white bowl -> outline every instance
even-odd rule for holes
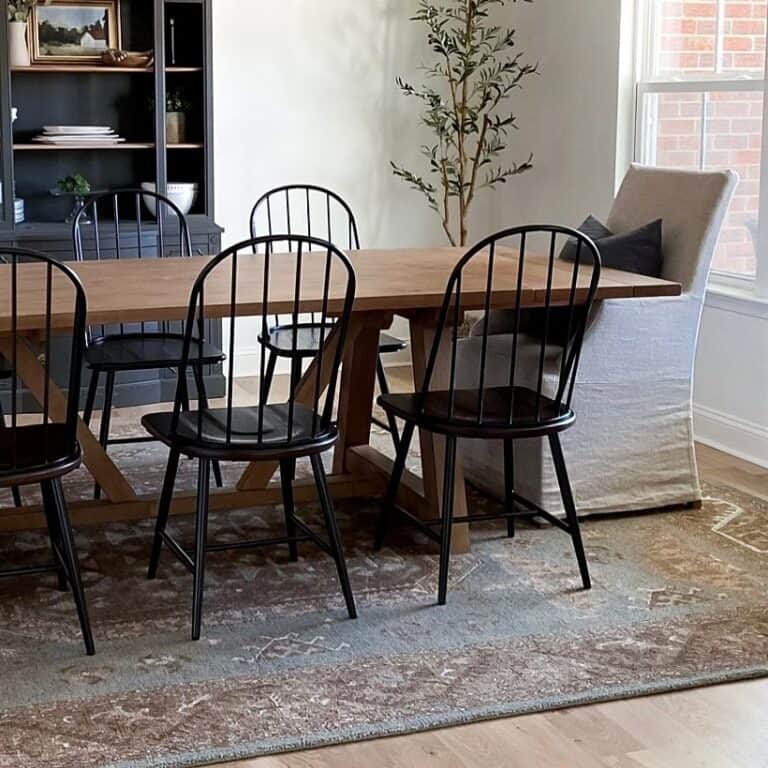
[[[190,212],[197,198],[199,188],[199,184],[195,183],[168,183],[167,186],[166,196],[186,215]],[[143,201],[146,207],[152,216],[156,218],[156,199],[147,195],[143,195]],[[150,192],[156,192],[156,184],[153,182],[145,182],[140,185],[143,190]]]

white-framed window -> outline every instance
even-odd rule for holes
[[[638,71],[635,155],[637,161],[651,165],[698,169],[731,168],[739,173],[741,180],[723,230],[713,265],[714,275],[753,279],[758,271],[764,277],[768,272],[768,104],[766,97],[766,37],[768,33],[768,0],[638,0]]]

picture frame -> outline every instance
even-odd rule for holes
[[[90,66],[101,63],[103,54],[107,49],[121,49],[120,0],[52,0],[48,5],[34,5],[29,21],[29,35],[32,64],[37,65],[64,64]]]

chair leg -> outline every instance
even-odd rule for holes
[[[280,470],[283,501],[287,536],[295,539],[297,532],[295,521],[295,512],[293,488],[293,483],[295,476],[296,459],[284,459],[280,461]],[[297,542],[294,540],[289,543],[289,555],[292,562],[296,562],[299,558]]]
[[[301,381],[303,373],[303,361],[300,357],[293,361],[292,360],[291,369],[290,393],[289,397],[294,398],[297,389]]]
[[[352,590],[348,575],[345,558],[332,502],[328,489],[326,476],[321,455],[315,453],[311,458],[311,462],[325,521],[330,544],[337,567],[338,576],[342,589],[350,619],[357,619],[357,614]]]
[[[180,459],[179,450],[171,449],[166,470],[164,481],[158,507],[158,514],[148,572],[148,579],[155,579],[157,574],[163,542],[162,535],[165,531],[169,516],[174,487]]]
[[[99,441],[106,452],[108,444],[115,379],[115,371],[108,371],[107,373],[102,414],[100,428],[100,434]],[[94,490],[94,499],[101,499],[101,488],[96,482]]]
[[[23,502],[21,497],[20,490],[16,485],[11,488],[12,497],[14,504],[14,506],[18,508],[23,506]],[[0,429],[5,428],[5,417],[1,401],[0,404]]]
[[[380,392],[383,396],[390,394],[390,390],[381,355],[377,356],[377,378]],[[387,411],[387,421],[396,453],[399,449],[400,441],[400,436],[399,429],[396,418],[393,413]]]
[[[177,370],[177,375],[179,378],[179,391],[182,409],[186,411],[190,411],[190,403],[188,386],[186,376],[182,376],[180,370]]]
[[[408,454],[416,425],[409,421],[405,426],[400,442],[400,446],[396,458],[387,491],[383,501],[382,508],[379,518],[374,546],[376,551],[381,550],[390,527],[394,510],[396,496],[403,475]]]
[[[56,502],[49,484],[45,482],[41,484],[41,489],[43,501],[43,510],[45,515],[54,562],[57,568],[58,584],[59,591],[68,591],[68,583],[65,569],[57,554],[57,547],[59,552],[63,553],[62,535],[59,527],[58,518],[56,510]]]
[[[445,456],[443,494],[441,536],[438,605],[446,605],[450,558],[451,539],[453,520],[454,491],[456,452],[456,438],[452,436],[445,436]]]
[[[203,371],[201,366],[195,366],[193,370],[198,394],[199,409],[207,410],[209,405]],[[223,483],[220,462],[215,459],[212,464],[214,479],[217,487],[222,489]]]
[[[83,420],[86,426],[90,426],[92,416],[95,405],[95,401],[97,393],[100,375],[98,370],[94,369],[91,372],[90,381],[83,414]]]
[[[80,568],[75,546],[74,538],[69,518],[62,484],[60,477],[50,481],[50,490],[55,506],[55,510],[61,535],[62,551],[77,610],[87,654],[94,655],[95,651],[82,582]]]
[[[585,590],[591,589],[591,581],[586,557],[583,545],[577,513],[559,435],[556,433],[549,436],[550,445],[563,501],[583,584]]]
[[[201,634],[202,612],[205,570],[208,516],[208,508],[210,484],[210,461],[206,459],[199,459],[198,474],[196,514],[194,573],[193,607],[192,618],[192,641],[198,641]]]
[[[270,351],[264,379],[261,389],[261,401],[266,404],[268,402],[273,379],[277,361],[277,356],[274,351]]]
[[[505,488],[505,512],[510,515],[507,519],[507,532],[509,538],[515,538],[515,520],[511,515],[515,510],[514,492],[515,488],[514,459],[514,440],[506,440],[504,444],[504,466]]]

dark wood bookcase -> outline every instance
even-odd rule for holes
[[[79,172],[97,189],[113,189],[153,181],[162,193],[170,182],[198,182],[200,191],[189,216],[193,253],[214,254],[221,248],[221,228],[214,222],[211,0],[120,0],[121,48],[134,51],[155,50],[155,62],[151,68],[125,68],[63,64],[10,68],[8,57],[7,0],[0,0],[0,182],[3,188],[0,209],[0,242],[39,249],[64,260],[72,259],[71,226],[64,222],[73,205],[71,198],[50,195],[58,179]],[[127,141],[122,145],[103,147],[85,143],[65,148],[32,143],[32,138],[48,125],[112,125]],[[131,405],[173,398],[175,379],[167,372],[142,374],[124,379],[115,391],[116,405]],[[191,106],[187,116],[186,143],[170,144],[166,141],[165,104],[168,91],[180,91]],[[14,224],[14,192],[25,201],[25,223]],[[171,61],[170,30],[171,18],[175,27],[175,60]],[[126,224],[126,238],[135,238],[135,225]],[[211,392],[216,393],[218,373],[212,372]],[[11,106],[19,109],[18,121],[11,123]],[[221,335],[217,325],[210,330],[214,342]]]

